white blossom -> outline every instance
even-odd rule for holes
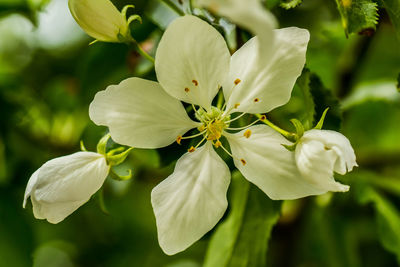
[[[199,136],[202,140],[179,159],[173,173],[152,190],[152,203],[156,218],[160,247],[168,254],[175,254],[185,249],[199,239],[219,221],[227,207],[226,193],[230,182],[230,174],[227,166],[213,148],[222,149],[233,157],[235,165],[247,179],[256,185],[272,199],[292,199],[326,192],[302,177],[297,168],[293,153],[285,149],[282,145],[291,143],[266,125],[254,125],[257,121],[243,128],[231,128],[230,124],[245,113],[264,113],[284,104],[289,100],[293,86],[303,67],[309,35],[307,30],[292,27],[273,31],[269,24],[262,36],[253,38],[231,56],[222,36],[207,23],[193,16],[185,16],[175,20],[167,29],[160,42],[156,53],[155,68],[159,83],[138,78],[130,78],[97,93],[89,109],[90,118],[97,124],[108,126],[112,137],[118,143],[140,148],[158,148]],[[221,87],[227,104],[222,107],[213,107],[212,102]],[[197,121],[190,119],[180,101],[192,104]],[[195,127],[200,132],[192,136],[185,136],[186,132]],[[229,143],[231,152],[221,144],[220,138],[225,138]]]
[[[296,163],[300,172],[304,178],[317,187],[327,191],[340,191],[344,192],[349,190],[349,186],[341,184],[335,181],[333,176],[334,172],[344,175],[348,172],[352,171],[353,167],[357,165],[354,151],[348,139],[343,135],[337,132],[328,130],[320,130],[315,129],[304,132],[304,134],[297,144],[295,152]]]
[[[81,28],[89,35],[97,40],[107,42],[121,42],[122,40],[130,37],[129,24],[125,16],[126,10],[120,13],[110,0],[69,0],[68,2],[70,11],[72,15]]]
[[[109,172],[109,167],[104,156],[100,154],[92,152],[78,152],[73,154],[53,159],[42,165],[29,179],[24,198],[23,207],[25,208],[27,200],[30,197],[32,203],[34,216],[38,219],[45,219],[49,222],[55,224],[60,222],[89,200],[92,195],[100,189],[104,182]]]

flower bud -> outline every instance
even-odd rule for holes
[[[323,190],[332,191],[340,191],[344,192],[349,190],[349,186],[340,184],[334,180],[333,173],[335,172],[343,175],[352,170],[354,166],[357,166],[355,154],[353,149],[348,139],[343,135],[337,132],[328,130],[323,130],[311,129],[313,130],[306,131],[296,146],[295,157],[297,166],[302,176],[310,182]]]
[[[81,28],[89,35],[99,41],[110,42],[124,42],[130,38],[129,24],[125,16],[124,12],[120,12],[113,4],[110,0],[69,0],[69,8],[72,15]]]
[[[89,200],[92,195],[100,189],[109,173],[109,167],[104,156],[100,154],[92,152],[78,152],[73,154],[53,159],[47,162],[38,169],[30,178],[25,193],[23,205],[24,209],[29,196],[32,203],[34,216],[38,219],[47,219],[48,222],[56,224],[60,222]]]

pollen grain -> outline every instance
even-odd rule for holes
[[[240,159],[240,160],[244,167],[245,164],[246,166],[246,161],[244,159]]]
[[[244,134],[244,137],[249,138],[250,138],[251,134],[252,133],[250,129],[248,129],[244,132],[243,136]]]
[[[242,81],[238,78],[236,80],[235,78],[234,84],[237,85]]]
[[[198,81],[194,79],[193,78],[192,83],[196,86],[198,86]]]

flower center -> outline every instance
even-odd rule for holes
[[[208,140],[214,141],[219,139],[222,135],[223,130],[229,127],[229,123],[230,115],[223,115],[223,111],[216,107],[212,107],[210,111],[206,112],[205,110],[201,109],[196,111],[196,118],[204,124],[198,129],[200,132],[204,132],[204,137]]]

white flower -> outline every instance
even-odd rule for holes
[[[107,42],[120,42],[130,38],[129,23],[126,18],[126,8],[121,12],[116,8],[110,0],[69,0],[68,2],[70,11],[75,20],[86,33],[97,40]]]
[[[174,254],[184,250],[200,238],[215,225],[223,215],[227,207],[226,193],[230,182],[230,173],[227,166],[214,150],[213,146],[223,149],[233,157],[235,165],[247,179],[256,185],[273,199],[292,199],[327,192],[314,186],[308,181],[302,178],[296,166],[294,154],[285,149],[281,144],[290,144],[287,140],[266,125],[258,125],[235,129],[229,127],[231,122],[245,113],[264,113],[284,104],[289,100],[293,86],[303,67],[309,35],[307,30],[296,28],[288,28],[272,31],[266,29],[264,38],[254,37],[231,57],[223,37],[212,27],[202,20],[192,16],[185,16],[173,21],[164,34],[157,49],[155,68],[159,83],[138,78],[126,79],[119,84],[110,86],[104,91],[97,93],[89,109],[90,118],[97,124],[108,126],[112,137],[118,143],[140,148],[158,148],[193,137],[204,138],[177,161],[174,172],[152,190],[152,201],[157,223],[159,242],[165,253]],[[225,108],[212,107],[212,101],[219,90],[222,85],[226,103]],[[180,101],[192,104],[196,114],[197,122],[190,119]],[[270,54],[268,60],[259,61],[260,46]],[[229,142],[232,154],[223,146],[219,139],[223,137]],[[192,136],[183,136],[187,131],[197,127],[199,133]],[[236,118],[230,118],[236,112]]]
[[[295,152],[296,163],[302,176],[317,187],[327,191],[340,191],[344,192],[349,190],[349,186],[340,184],[334,180],[333,173],[335,172],[343,175],[352,170],[354,166],[357,166],[355,154],[353,149],[348,139],[343,135],[337,132],[328,130],[320,130],[314,129],[312,130],[306,131],[297,144]]]
[[[47,162],[38,169],[30,178],[25,193],[23,205],[24,209],[29,196],[32,203],[34,216],[38,219],[47,219],[48,222],[56,224],[60,222],[89,200],[94,193],[99,190],[107,176],[109,171],[109,167],[104,156],[100,154],[92,152],[78,152],[73,154],[53,159]]]

